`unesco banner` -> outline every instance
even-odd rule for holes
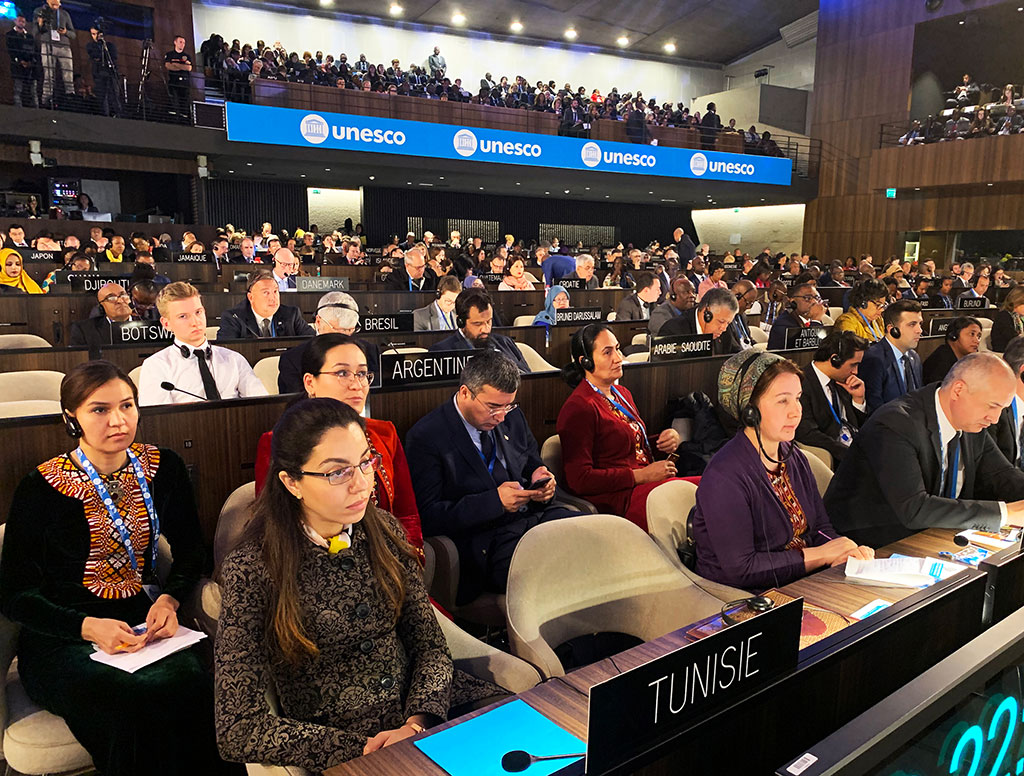
[[[790,159],[604,141],[600,142],[563,137],[353,115],[232,103],[226,103],[227,137],[232,141],[356,151],[582,170],[643,174],[670,177],[784,185],[791,184],[792,164]]]

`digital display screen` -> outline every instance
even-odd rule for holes
[[[964,687],[966,696],[947,713],[902,747],[882,764],[869,772],[872,776],[1014,776],[1024,773],[1024,664],[1017,664],[1003,671],[982,687],[974,689]]]
[[[52,204],[57,206],[74,204],[80,191],[81,185],[80,179],[64,179],[50,178],[50,191]]]

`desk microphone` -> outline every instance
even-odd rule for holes
[[[555,755],[551,756],[534,756],[523,750],[514,750],[504,754],[501,761],[503,769],[507,772],[523,772],[535,762],[559,759],[577,758],[584,757],[585,753]]]
[[[175,385],[168,381],[164,381],[159,385],[162,389],[170,392],[173,391],[180,392],[199,399],[203,401],[208,401],[207,397],[203,396],[175,387]]]
[[[258,338],[262,338],[261,334],[250,326],[247,322],[242,320],[235,312],[230,312],[231,316],[240,323],[243,327],[252,333]]]

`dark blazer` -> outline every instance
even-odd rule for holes
[[[683,335],[693,336],[701,334],[696,318],[697,314],[695,307],[665,322],[658,331],[658,336]],[[713,341],[712,350],[713,355],[722,355],[740,352],[741,348],[734,327],[730,326],[722,335]]]
[[[492,331],[489,338],[493,348],[511,358],[517,365],[521,373],[531,373],[530,368],[513,340],[506,336]],[[472,350],[473,347],[459,330],[452,335],[429,346],[427,351]]]
[[[616,309],[616,321],[649,320],[650,313],[654,306],[648,305],[640,300],[635,292],[623,298],[620,302]],[[646,319],[643,313],[645,306],[648,312]]]
[[[86,346],[93,348],[112,345],[112,327],[106,316],[101,315],[81,320],[72,322],[68,341],[68,345],[72,347],[79,346]]]
[[[303,375],[301,364],[303,356],[313,339],[313,338],[287,350],[280,355],[279,366],[278,386],[280,394],[304,392]],[[376,375],[380,375],[380,348],[376,343],[360,340],[360,343],[366,351],[368,371],[372,372]]]
[[[458,549],[461,566],[458,597],[460,601],[470,600],[481,591],[487,564],[487,552],[495,534],[521,524],[525,533],[526,524],[517,521],[517,516],[505,512],[494,480],[465,428],[452,400],[448,398],[439,406],[421,418],[407,433],[405,446],[424,536],[446,535],[454,541]],[[510,477],[528,487],[533,472],[543,465],[536,442],[520,409],[507,414],[495,430],[498,447]]]
[[[767,350],[782,350],[785,348],[786,330],[793,328],[805,328],[800,320],[794,312],[788,309],[778,314],[774,321],[770,331],[767,346]],[[818,327],[824,325],[816,321],[811,321],[810,327]]]
[[[259,338],[259,328],[254,314],[248,300],[244,300],[239,304],[222,312],[218,334],[218,340]],[[272,318],[275,337],[312,336],[316,333],[312,326],[303,319],[299,308],[282,304]]]
[[[1019,441],[1014,414],[1013,403],[1002,410],[999,420],[996,424],[988,426],[986,430],[1008,461],[1016,465],[1020,459]]]
[[[838,441],[840,426],[830,409],[831,399],[824,391],[813,369],[809,365],[803,370],[801,403],[803,408],[803,414],[796,433],[796,441],[828,450],[837,464],[841,461],[849,449]],[[841,387],[836,387],[840,403],[844,409],[847,423],[856,432],[867,418],[866,413],[860,411],[854,406],[852,397]]]
[[[436,289],[437,278],[431,271],[425,271],[423,278],[423,284],[422,289],[410,288],[410,279],[404,267],[394,269],[384,280],[384,290],[391,291],[414,291],[418,290],[427,291],[432,291]]]
[[[958,359],[948,342],[943,342],[923,363],[923,375],[924,383],[941,382]]]
[[[871,345],[865,354],[859,368],[859,376],[865,383],[869,415],[884,404],[900,397],[905,393],[903,369],[901,364],[897,363],[894,352],[885,337],[878,342]],[[930,382],[923,376],[920,357],[915,350],[909,350],[908,354],[911,361],[911,366],[919,385],[923,386]]]
[[[583,283],[587,290],[596,290],[601,287],[601,283],[598,278],[596,273],[591,276],[591,278]],[[567,275],[563,276],[563,279],[577,279],[582,280],[574,270],[574,271]]]
[[[991,336],[990,344],[992,350],[1000,353],[1004,351],[1011,340],[1018,336],[1012,313],[1006,310],[999,310],[995,316],[991,330],[990,338]]]
[[[883,407],[870,418],[858,434],[832,480],[823,500],[835,529],[855,541],[877,548],[930,527],[961,529],[998,530],[1001,518],[997,500],[1011,502],[1024,498],[1024,473],[1009,463],[987,432],[963,433],[961,440],[961,459],[964,466],[962,490],[958,499],[941,498],[941,461],[946,451],[940,450],[938,421],[935,408],[936,384],[928,385]]]

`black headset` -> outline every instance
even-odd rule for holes
[[[853,346],[855,334],[853,332],[843,331],[840,335],[836,344],[836,350],[829,360],[830,364],[833,368],[838,369],[848,360],[854,356]],[[894,332],[893,336],[898,339],[899,335],[898,328],[894,327]]]
[[[705,306],[703,310],[703,320],[705,324],[709,324],[714,320],[714,316],[709,306]]]
[[[610,330],[606,324],[602,322],[595,322],[586,325],[574,334],[570,342],[571,355],[573,362],[578,364],[585,372],[593,372],[595,368],[595,363],[591,354],[587,354],[585,342],[588,332],[593,331],[592,339],[596,338],[597,334],[604,330]]]
[[[750,427],[757,428],[760,424],[762,419],[760,411],[754,404],[749,403],[741,408],[739,420],[744,427]],[[741,384],[746,374],[757,360],[759,354],[755,351],[749,351],[753,354],[741,368],[737,376],[737,386]]]
[[[476,289],[468,289],[462,292],[456,300],[456,324],[457,328],[462,329],[467,325],[467,320],[470,309],[485,309],[492,306],[490,298],[486,293]]]
[[[66,433],[71,437],[77,439],[83,437],[83,431],[77,420],[68,412],[65,409],[62,413],[64,421]]]
[[[900,339],[901,335],[901,330],[897,324],[892,324],[889,328],[890,333],[894,339]]]
[[[946,342],[952,342],[957,340],[962,331],[972,325],[976,325],[981,328],[980,321],[976,318],[969,316],[961,316],[954,319],[948,328],[946,334]]]
[[[193,349],[186,345],[181,345],[179,346],[181,354],[184,359],[190,359],[193,353]],[[208,344],[205,349],[195,351],[197,355],[201,354],[208,360],[212,360],[212,347]]]

